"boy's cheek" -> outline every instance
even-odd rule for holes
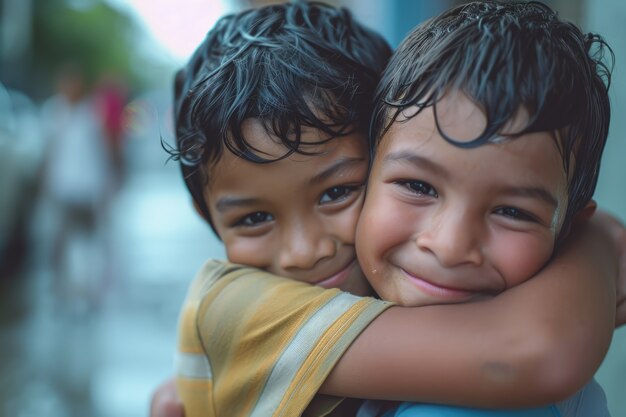
[[[394,195],[381,187],[375,187],[372,193],[368,195],[365,203],[363,209],[357,230],[357,245],[360,239],[366,240],[375,239],[378,241],[384,241],[404,238],[402,231],[407,231],[407,227],[412,223],[413,211],[406,208],[404,204],[396,199]]]
[[[386,248],[392,246],[392,241],[396,238],[398,234],[396,230],[402,222],[399,218],[394,218],[394,210],[389,204],[379,203],[375,204],[371,203],[366,203],[357,227],[356,243],[357,254],[366,275],[368,275],[368,270],[376,269],[376,264],[381,260]]]
[[[235,239],[231,240],[227,236],[224,241],[224,245],[226,250],[226,256],[230,262],[241,264],[263,269],[268,267],[266,256],[263,246],[256,244],[253,245],[249,240],[243,239]],[[269,250],[269,248],[265,245],[265,250]]]
[[[339,214],[332,217],[332,224],[329,225],[329,233],[332,235],[336,235],[343,244],[355,245],[357,230],[361,217],[363,205],[363,200],[361,199]]]
[[[498,252],[490,257],[499,261],[499,269],[506,281],[506,288],[510,288],[520,284],[533,277],[547,263],[551,256],[554,240],[549,238],[538,239],[525,237],[501,242],[501,244],[494,245],[494,250]]]

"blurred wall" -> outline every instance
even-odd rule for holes
[[[585,30],[599,33],[606,39],[616,55],[610,94],[612,109],[612,116],[608,142],[604,154],[599,183],[595,196],[600,206],[612,212],[626,222],[626,119],[624,115],[626,111],[626,38],[626,3],[621,0],[607,0],[593,1],[589,0],[584,3],[581,24]],[[615,333],[611,349],[597,375],[598,380],[604,388],[607,395],[610,409],[614,417],[626,416],[626,329],[622,328]]]
[[[596,197],[600,204],[620,216],[622,220],[626,220],[626,120],[623,116],[626,112],[626,39],[626,4],[621,0],[603,0],[599,1],[589,1],[585,3],[583,19],[581,23],[585,29],[601,34],[608,42],[615,54],[615,68],[613,74],[610,96],[612,108],[612,116],[608,143],[603,158],[603,162]],[[626,393],[625,389],[622,394]]]

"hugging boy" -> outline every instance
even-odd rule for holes
[[[361,206],[367,167],[366,127],[369,119],[369,96],[384,60],[373,56],[371,41],[382,51],[381,40],[352,21],[347,12],[318,5],[292,4],[261,9],[221,20],[177,79],[176,133],[185,178],[197,206],[225,244],[229,260],[268,271],[263,272],[231,264],[209,262],[195,279],[182,312],[177,377],[186,415],[302,415],[324,415],[341,400],[316,393],[366,398],[391,398],[496,407],[545,404],[575,392],[594,372],[608,347],[614,320],[615,245],[598,228],[586,227],[556,255],[553,261],[530,281],[480,303],[412,309],[319,287],[337,287],[362,295],[369,289],[355,260],[354,229]]]
[[[597,182],[602,151],[608,135],[610,108],[608,94],[611,63],[603,60],[612,51],[598,35],[584,34],[574,25],[560,20],[554,11],[540,3],[498,2],[472,2],[452,9],[416,27],[399,46],[382,77],[376,99],[373,122],[376,150],[364,205],[357,231],[357,252],[365,274],[379,297],[407,307],[466,302],[495,296],[530,279],[551,257],[577,219],[590,217],[596,207],[591,199]],[[535,413],[539,415],[560,416],[608,416],[605,395],[594,380],[574,396]],[[407,403],[386,416],[421,416],[444,408]],[[471,415],[494,415],[495,411],[473,409]],[[465,415],[469,410],[458,408],[453,415]]]

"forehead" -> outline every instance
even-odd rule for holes
[[[280,138],[274,135],[274,133],[264,125],[263,121],[253,118],[245,120],[241,126],[241,132],[247,143],[251,146],[251,150],[262,158],[271,160],[283,157],[289,150]],[[300,141],[296,155],[320,153],[328,152],[331,148],[336,147],[344,136],[332,136],[318,129],[307,126],[300,126]],[[350,136],[363,142],[367,146],[367,136],[356,134]],[[329,144],[329,146],[321,146],[321,145]]]
[[[433,105],[420,110],[416,106],[410,107],[402,111],[390,128],[392,130],[412,118],[418,117],[419,122],[413,126],[426,131],[441,131],[452,140],[459,143],[472,142],[481,136],[489,123],[501,124],[497,121],[489,121],[480,106],[474,103],[469,97],[459,90],[450,90]],[[502,142],[508,136],[514,136],[528,127],[529,119],[528,111],[524,107],[520,107],[511,118],[504,122],[499,132],[492,138],[488,138],[490,142],[499,142],[498,134]],[[382,139],[389,136],[385,134]]]
[[[557,131],[532,132],[525,134],[521,134],[529,125],[529,115],[527,110],[521,107],[516,111],[512,118],[501,124],[496,121],[502,127],[494,136],[486,137],[483,143],[483,135],[490,124],[495,123],[488,120],[483,110],[463,93],[457,90],[453,90],[448,92],[432,106],[421,109],[415,106],[404,109],[393,122],[380,140],[376,154],[385,149],[391,143],[397,141],[399,137],[411,137],[417,142],[421,139],[432,137],[436,137],[459,149],[477,149],[486,145],[524,142],[528,139],[540,136],[547,139],[544,145],[551,150],[557,149],[561,162],[564,162],[562,135]],[[410,129],[402,127],[408,122]],[[480,143],[476,142],[477,138],[481,138]],[[510,145],[511,149],[517,145]],[[468,146],[463,145],[468,142]]]
[[[356,133],[331,139],[321,131],[314,129],[303,129],[301,137],[302,142],[299,147],[300,153],[296,152],[283,158],[289,150],[278,138],[267,132],[261,122],[251,118],[242,124],[242,133],[257,155],[272,162],[262,163],[252,162],[240,157],[225,149],[219,159],[209,166],[209,190],[227,185],[232,188],[237,188],[241,184],[272,181],[276,184],[285,184],[305,181],[323,170],[340,161],[346,166],[357,164],[367,163],[367,140],[364,134]]]
[[[404,123],[400,123],[388,132],[376,154],[375,164],[387,164],[397,162],[412,162],[416,165],[425,165],[424,160],[432,161],[451,172],[466,175],[465,182],[487,181],[482,175],[497,175],[496,177],[488,178],[489,182],[496,182],[504,178],[514,177],[522,175],[526,178],[534,178],[543,182],[565,180],[566,176],[560,155],[560,151],[550,133],[544,132],[528,133],[512,139],[507,138],[495,143],[489,143],[469,148],[464,148],[450,143],[440,135],[436,127],[420,123],[420,118],[426,118],[427,114],[423,113]]]

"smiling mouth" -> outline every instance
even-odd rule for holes
[[[354,267],[356,263],[356,258],[348,264],[348,265],[338,272],[330,277],[325,278],[313,284],[325,288],[336,288],[341,286],[345,281]]]
[[[440,286],[424,279],[413,275],[401,268],[402,273],[408,278],[410,282],[420,289],[420,290],[428,295],[440,298],[444,298],[452,300],[461,300],[476,295],[476,291],[472,291],[455,288]]]

